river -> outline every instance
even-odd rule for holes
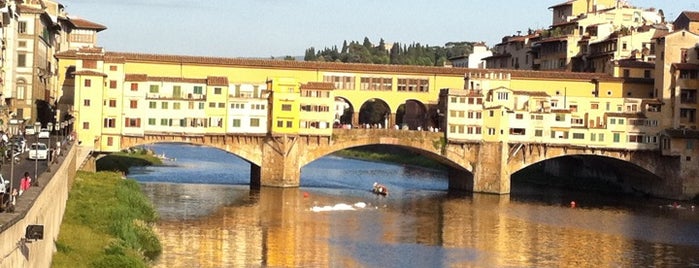
[[[249,187],[250,164],[237,157],[216,149],[191,145],[155,144],[148,147],[173,159],[161,166],[133,168],[128,176],[140,181],[144,192],[153,202],[160,215],[157,228],[163,247],[163,254],[154,267],[699,267],[699,209],[693,210],[690,203],[682,201],[677,208],[666,206],[671,202],[665,200],[553,189],[513,182],[511,195],[459,194],[449,192],[447,178],[444,172],[328,156],[314,162],[301,169],[301,187],[289,189],[267,188],[252,191]],[[385,184],[391,190],[387,198],[372,194],[369,190],[375,180]],[[569,207],[571,200],[576,202],[576,208]]]

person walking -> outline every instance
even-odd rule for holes
[[[20,196],[24,193],[23,192],[29,189],[31,184],[31,180],[32,180],[29,174],[29,172],[25,172],[24,175],[25,176],[21,178],[20,183],[20,187],[19,194]]]

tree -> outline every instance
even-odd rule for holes
[[[317,59],[317,57],[314,46],[310,48],[306,49],[304,59],[304,61],[316,61]]]

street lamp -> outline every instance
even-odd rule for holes
[[[33,185],[36,186],[40,185],[39,184],[38,179],[38,142],[38,135],[40,130],[41,124],[40,122],[35,122],[34,126],[35,136],[35,145],[34,143],[35,151],[35,176],[33,181]]]
[[[51,121],[47,124],[47,128],[49,132],[49,138],[47,148],[48,148],[47,161],[47,170],[50,171],[50,164],[54,159],[53,152],[54,151],[50,149],[53,147],[52,140],[53,135],[52,133],[54,129],[54,125]]]

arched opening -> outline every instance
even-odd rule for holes
[[[385,128],[388,124],[390,119],[390,115],[391,111],[387,103],[382,100],[378,99],[369,99],[361,106],[359,114],[359,121],[360,127],[379,128]]]
[[[569,155],[550,159],[533,164],[512,174],[512,192],[516,192],[518,185],[525,184],[539,185],[567,189],[606,193],[627,194],[646,196],[653,195],[653,188],[659,188],[662,183],[662,179],[656,175],[638,166],[623,160],[608,157],[592,155]]]
[[[341,97],[335,97],[335,111],[334,122],[333,126],[336,128],[347,125],[352,125],[352,120],[354,113],[354,108],[352,104],[346,99]]]
[[[406,102],[398,107],[396,111],[396,124],[402,128],[407,128],[411,130],[426,129],[430,126],[437,126],[433,125],[428,114],[427,108],[422,102],[415,100],[406,100]]]

